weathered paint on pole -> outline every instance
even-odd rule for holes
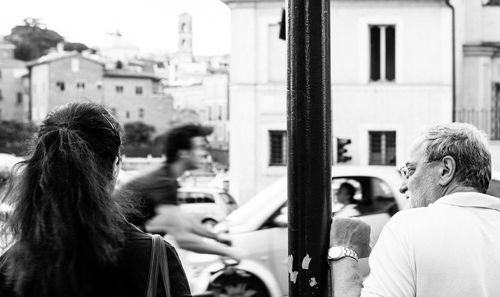
[[[287,30],[288,60],[287,102],[288,148],[288,185],[289,243],[289,297],[328,296],[329,281],[328,274],[327,252],[329,241],[329,228],[331,221],[331,139],[330,56],[330,0],[288,0],[288,26]]]

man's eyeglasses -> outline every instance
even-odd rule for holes
[[[416,168],[416,164],[410,163],[409,162],[399,169],[399,172],[402,178],[407,179],[415,172]],[[436,160],[430,160],[432,161],[427,161],[423,163],[425,164],[431,163],[436,161],[438,160]]]
[[[414,167],[408,167],[408,164],[399,169],[399,172],[402,178],[407,179],[414,173],[415,169]]]

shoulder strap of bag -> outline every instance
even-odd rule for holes
[[[166,248],[163,242],[160,242],[159,255],[159,264],[160,268],[163,278],[163,282],[166,294],[166,297],[171,297],[170,281],[169,274],[168,262]],[[161,241],[164,240],[160,238]]]
[[[159,241],[156,235],[153,235],[152,238],[151,252],[149,269],[147,286],[146,297],[156,297],[157,287],[158,266],[159,258],[159,251],[157,242],[159,242]]]
[[[167,258],[166,249],[164,245],[162,237],[158,235],[152,235],[152,244],[150,262],[147,288],[146,297],[155,297],[157,292],[158,276],[158,269],[159,267],[161,272],[166,295],[167,297],[171,297],[170,290],[170,286],[168,264]]]

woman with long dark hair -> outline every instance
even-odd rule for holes
[[[2,228],[2,234],[13,237],[12,246],[0,257],[0,296],[38,297],[97,296],[145,296],[151,250],[151,237],[130,225],[124,218],[124,208],[111,199],[111,195],[119,168],[121,139],[119,124],[104,107],[91,103],[73,103],[61,107],[49,114],[42,124],[34,140],[32,154],[18,168],[18,180],[7,192],[3,202],[12,205],[14,210]],[[167,242],[163,241],[166,248],[170,275],[172,296],[191,296],[185,275],[175,250]],[[158,296],[163,296],[163,286],[159,285]]]

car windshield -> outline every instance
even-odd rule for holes
[[[287,193],[287,181],[286,177],[283,177],[266,188],[260,192],[246,203],[236,210],[229,215],[226,219],[231,224],[237,224],[246,222],[249,218],[262,211],[264,206],[269,209],[273,209],[272,205],[281,204],[286,201]]]

